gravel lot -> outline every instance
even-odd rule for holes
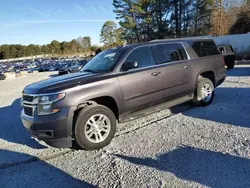
[[[0,81],[0,188],[11,187],[93,187],[175,187],[250,187],[250,65],[239,65],[234,70],[229,70],[227,79],[216,91],[216,95],[213,104],[207,107],[194,107],[189,104],[180,105],[128,123],[120,124],[115,138],[110,145],[101,150],[95,151],[88,151],[65,149],[57,149],[45,146],[30,138],[23,128],[19,117],[21,109],[20,104],[21,91],[27,84],[47,78],[54,73],[35,73],[13,80]]]

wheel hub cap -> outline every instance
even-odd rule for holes
[[[202,100],[206,102],[209,102],[211,100],[213,93],[213,88],[210,84],[206,83],[202,88]]]
[[[85,126],[85,132],[84,130],[85,135],[88,140],[89,141],[93,143],[98,143],[102,142],[106,139],[110,132],[111,126],[111,124],[109,118],[103,114],[97,114],[90,117]]]

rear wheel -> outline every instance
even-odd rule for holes
[[[104,106],[98,105],[91,105],[81,110],[77,118],[74,129],[74,136],[75,140],[79,147],[80,147],[87,150],[93,150],[101,148],[109,144],[112,139],[113,138],[116,131],[116,118],[113,112],[108,108]]]
[[[214,86],[211,80],[207,78],[200,77],[198,80],[197,89],[196,87],[195,95],[193,99],[193,103],[198,106],[206,106],[212,103],[214,96]]]
[[[233,69],[235,64],[233,61],[228,62],[226,65],[228,70],[229,69]]]

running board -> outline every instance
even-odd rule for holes
[[[123,123],[129,121],[131,121],[135,119],[149,115],[153,113],[158,112],[165,109],[181,104],[189,101],[192,100],[194,95],[192,94],[193,95],[189,95],[182,97],[169,101],[165,102],[155,105],[152,106],[132,113],[127,114],[123,116],[119,119],[119,123]]]

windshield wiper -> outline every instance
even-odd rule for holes
[[[99,70],[99,71],[89,69],[85,69],[80,72],[85,72],[98,73],[105,73],[107,71],[103,71]]]
[[[90,69],[85,69],[80,72],[86,72],[97,73],[97,72]]]

